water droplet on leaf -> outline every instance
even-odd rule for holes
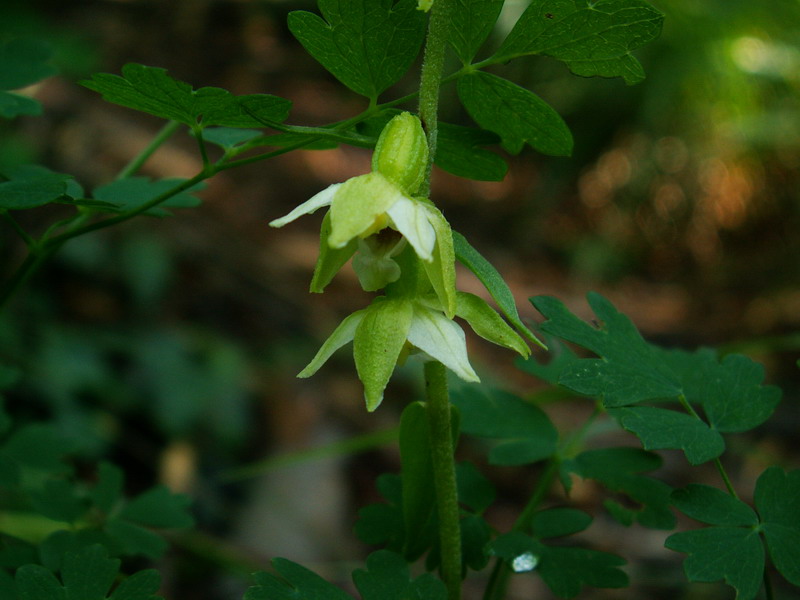
[[[538,563],[538,557],[528,551],[514,558],[511,562],[511,567],[513,571],[517,573],[528,572],[534,570]]]

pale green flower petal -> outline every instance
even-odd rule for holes
[[[430,222],[427,207],[422,203],[403,196],[390,206],[386,212],[392,220],[394,228],[402,234],[413,247],[418,257],[425,261],[433,261],[432,254],[436,239],[436,232]]]
[[[388,225],[387,209],[399,200],[405,197],[398,187],[376,171],[347,180],[341,185],[331,206],[331,218],[332,228],[328,243],[335,248],[344,247],[352,238],[365,237]]]
[[[338,190],[343,184],[332,184],[332,185],[318,193],[305,202],[299,205],[287,215],[278,219],[272,221],[268,224],[273,227],[279,228],[289,223],[306,214],[310,214],[322,207],[331,205]]]
[[[455,256],[452,233],[449,223],[438,209],[431,205],[422,203],[423,208],[427,211],[429,221],[435,233],[436,242],[432,254],[432,261],[423,263],[426,272],[447,317],[452,318],[456,311],[455,262]]]
[[[408,335],[414,311],[411,301],[403,299],[379,299],[366,309],[366,315],[357,328],[354,339],[354,358],[359,377],[364,387],[365,397],[368,411],[374,411],[382,401],[385,388],[393,372]]]
[[[463,331],[456,323],[439,312],[418,304],[414,308],[414,315],[408,334],[408,341],[413,345],[426,353],[434,359],[439,361],[465,381],[476,382],[481,380],[470,365],[467,354],[465,335]]]
[[[296,376],[300,378],[306,378],[312,376],[330,357],[334,352],[354,339],[355,333],[358,326],[363,320],[366,314],[368,309],[363,309],[353,313],[344,319],[324,343],[310,363]]]
[[[357,275],[363,291],[376,291],[399,279],[401,272],[400,266],[392,259],[405,245],[405,239],[395,232],[390,230],[383,230],[399,237],[395,243],[383,244],[375,240],[383,235],[376,234],[365,240],[358,240],[358,252],[353,259],[352,265]]]
[[[526,359],[530,354],[530,349],[523,339],[507,324],[503,318],[482,299],[472,294],[464,292],[457,292],[457,302],[456,315],[466,320],[477,334],[488,341],[515,351]]]

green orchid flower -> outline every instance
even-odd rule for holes
[[[353,262],[360,281],[366,291],[376,291],[399,278],[399,272],[392,259],[402,248],[398,243],[387,246],[380,234],[388,229],[399,233],[424,263],[436,291],[444,301],[448,313],[451,317],[454,309],[455,277],[453,264],[454,256],[451,230],[444,216],[428,199],[413,195],[424,179],[428,156],[427,141],[418,117],[406,112],[394,117],[382,130],[373,156],[371,172],[330,186],[282,217],[269,223],[274,227],[281,227],[306,214],[310,214],[323,207],[330,207],[322,226],[320,254],[311,287],[313,292],[321,292],[340,268],[359,250],[363,255]]]
[[[335,351],[352,341],[354,345],[354,359],[358,375],[363,384],[367,409],[373,412],[382,402],[384,391],[397,364],[402,362],[411,354],[426,360],[437,360],[465,381],[478,382],[479,378],[469,361],[464,330],[446,314],[435,293],[418,297],[407,296],[392,298],[382,296],[375,299],[370,306],[346,317],[325,342],[312,360],[297,376],[303,378],[309,377],[316,373]],[[486,302],[474,295],[457,292],[455,314],[465,319],[477,334],[492,342],[516,351],[525,358],[531,353],[526,343]]]

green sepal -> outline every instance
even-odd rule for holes
[[[475,295],[465,292],[456,292],[457,301],[455,314],[468,322],[477,335],[493,343],[515,351],[526,359],[530,354],[530,349],[523,339],[503,320],[501,316],[482,299]]]
[[[424,266],[428,278],[441,304],[442,309],[447,317],[452,319],[456,312],[456,292],[455,254],[452,231],[448,222],[439,210],[427,202],[425,202],[429,215],[429,221],[433,227],[436,235],[436,241],[432,255],[433,261],[420,261]]]
[[[384,390],[393,372],[408,335],[414,313],[412,302],[402,298],[389,300],[382,297],[377,299],[366,310],[364,317],[356,329],[354,339],[354,358],[359,377],[363,384],[368,412],[374,411],[382,402]]]
[[[346,180],[338,190],[330,209],[332,229],[328,239],[331,247],[343,247],[355,237],[368,235],[382,228],[378,221],[384,219],[388,220],[384,213],[402,196],[400,189],[376,171]]]
[[[355,312],[344,319],[324,343],[310,363],[296,376],[300,378],[306,378],[312,376],[328,359],[337,350],[354,339],[355,333],[358,326],[364,318],[369,309],[364,309]]]
[[[331,223],[330,210],[325,215],[321,226],[320,237],[319,254],[310,286],[310,293],[322,293],[332,279],[357,250],[358,245],[357,240],[352,239],[343,248],[334,248],[330,246],[328,240],[331,230]]]

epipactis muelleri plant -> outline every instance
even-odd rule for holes
[[[412,113],[404,112],[391,119],[381,132],[373,155],[371,172],[330,186],[270,225],[281,227],[322,207],[330,206],[321,226],[319,256],[311,283],[311,292],[321,292],[350,258],[363,290],[384,292],[368,306],[346,317],[298,376],[308,377],[314,374],[337,349],[352,341],[357,373],[364,387],[367,409],[373,411],[380,405],[386,387],[396,365],[411,355],[440,362],[465,381],[476,382],[480,379],[469,362],[464,331],[454,320],[456,316],[466,320],[478,336],[528,357],[529,349],[525,341],[482,299],[472,294],[458,291],[455,284],[455,256],[451,226],[430,199],[416,195],[424,179],[428,160],[428,145],[420,120]]]

